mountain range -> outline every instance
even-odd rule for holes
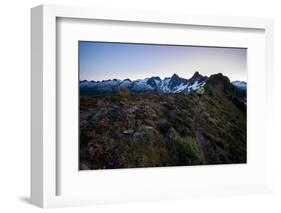
[[[215,76],[220,76],[219,82],[225,80],[229,87],[232,87],[233,92],[239,95],[242,101],[246,103],[246,93],[247,83],[243,81],[236,81],[230,82],[229,78],[219,73],[219,74],[212,75],[209,77],[201,75],[199,72],[195,72],[191,78],[187,79],[181,77],[174,73],[171,77],[167,77],[162,80],[159,76],[151,77],[132,81],[128,78],[124,80],[115,79],[111,80],[96,81],[92,81],[84,80],[80,81],[80,96],[95,96],[100,95],[113,94],[122,91],[127,91],[135,93],[139,93],[152,92],[165,94],[166,93],[177,93],[188,94],[192,92],[196,91],[200,88],[205,88],[209,81]]]

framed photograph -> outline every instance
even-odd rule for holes
[[[136,202],[148,200],[180,199],[190,197],[235,195],[271,192],[270,138],[272,97],[270,92],[273,86],[269,81],[273,76],[273,21],[268,19],[206,16],[179,14],[165,14],[140,11],[104,10],[90,8],[42,5],[31,10],[32,72],[32,130],[31,195],[32,203],[41,207],[52,207],[124,202]]]

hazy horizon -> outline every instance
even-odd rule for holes
[[[131,80],[143,79],[149,77],[158,76],[162,79],[167,77],[171,77],[174,73],[183,78],[189,79],[196,71],[205,76],[209,76],[213,74],[221,73],[226,76],[232,81],[238,80],[247,82],[247,48],[230,48],[212,47],[190,46],[166,45],[142,44],[119,43],[99,42],[89,42],[79,41],[79,69],[80,80],[92,80],[97,81],[113,79],[118,79],[123,80],[128,78]]]

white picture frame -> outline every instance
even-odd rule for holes
[[[225,28],[231,31],[233,29],[247,29],[262,30],[264,33],[265,50],[264,55],[264,66],[263,73],[265,76],[265,94],[266,100],[265,110],[270,112],[264,116],[262,121],[267,130],[270,129],[272,114],[270,114],[272,105],[272,96],[270,93],[273,87],[270,80],[273,76],[273,21],[269,19],[246,18],[236,17],[223,17],[196,15],[159,13],[140,11],[129,11],[106,9],[102,9],[68,6],[42,5],[31,9],[31,52],[32,60],[31,64],[32,82],[31,95],[32,99],[31,108],[32,115],[31,122],[32,139],[31,144],[31,200],[33,204],[44,208],[83,205],[88,205],[104,203],[129,202],[130,201],[135,202],[147,200],[159,200],[220,195],[247,194],[270,192],[271,183],[270,160],[270,139],[266,131],[262,133],[265,139],[262,143],[262,148],[267,149],[265,166],[261,172],[265,175],[263,179],[257,183],[251,184],[239,184],[204,187],[200,187],[199,183],[194,183],[194,188],[178,188],[172,185],[168,188],[152,192],[134,193],[132,189],[129,193],[115,191],[111,196],[107,191],[101,195],[58,195],[58,175],[61,169],[58,165],[59,153],[57,143],[57,106],[58,108],[57,92],[58,84],[60,83],[57,79],[57,20],[60,18],[68,19],[95,20],[102,20],[137,23],[150,23],[162,25],[216,27]],[[165,170],[166,174],[173,172],[179,172],[176,170]],[[123,193],[121,197],[118,193]]]

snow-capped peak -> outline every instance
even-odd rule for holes
[[[243,81],[233,81],[232,84],[240,89],[245,90],[246,90],[247,87],[247,83]]]

